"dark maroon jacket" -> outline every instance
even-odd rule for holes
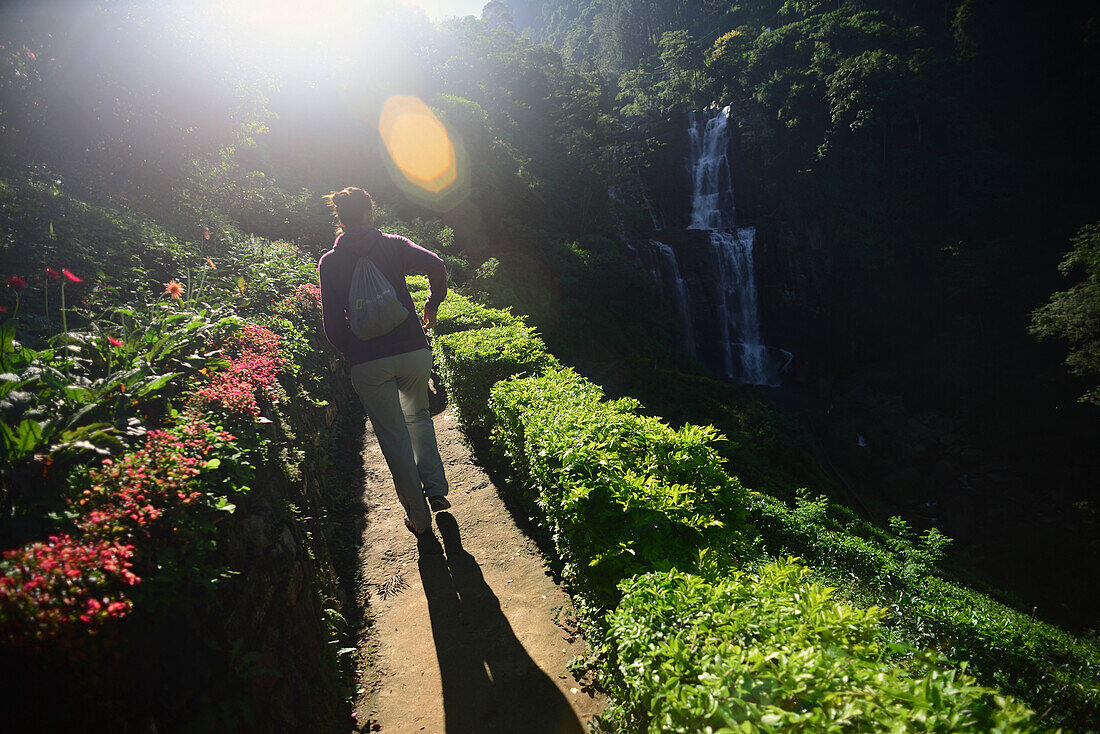
[[[341,352],[351,365],[425,348],[428,344],[411,296],[405,283],[405,274],[412,272],[423,272],[429,276],[430,293],[426,306],[427,310],[436,310],[447,293],[447,276],[442,258],[401,236],[380,232],[377,228],[354,227],[337,238],[332,249],[323,255],[319,263],[323,326],[326,337]],[[347,318],[347,307],[351,280],[358,260],[367,253],[374,264],[393,286],[399,300],[409,311],[408,318],[388,333],[367,341],[359,340],[351,330]]]

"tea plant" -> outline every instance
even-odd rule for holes
[[[637,415],[638,403],[630,399],[603,402],[599,389],[569,370],[550,370],[541,376],[500,382],[492,391],[491,405],[501,424],[493,435],[505,454],[530,474],[531,488],[561,556],[566,562],[565,575],[601,605],[614,601],[619,580],[651,569],[690,568],[700,549],[711,548],[732,561],[747,547],[744,536],[744,489],[724,471],[712,445],[720,438],[711,427],[686,426],[677,432],[654,418]]]
[[[933,656],[923,656],[902,670],[885,661],[876,641],[884,611],[874,607],[860,610],[837,601],[831,590],[813,583],[808,570],[789,561],[779,561],[751,573],[738,572],[716,582],[677,572],[640,576],[623,583],[623,602],[610,614],[607,641],[619,703],[604,716],[606,728],[655,732],[769,732],[824,731],[1021,732],[1037,729],[1034,714],[1019,703],[978,684],[963,671],[949,668]]]
[[[510,309],[497,309],[486,306],[452,292],[439,306],[436,323],[432,332],[437,335],[447,334],[466,330],[523,323],[523,318],[512,314]],[[417,310],[421,313],[428,296],[429,290],[427,278],[423,276],[412,276],[406,279]]]
[[[548,368],[557,365],[557,360],[547,352],[541,339],[532,328],[517,323],[509,325],[457,332],[436,337],[434,341],[442,375],[456,406],[456,413],[467,428],[481,436],[487,435],[492,419],[487,407],[490,388],[498,381],[517,374],[537,374]]]

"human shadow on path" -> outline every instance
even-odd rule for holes
[[[515,635],[492,590],[485,581],[477,560],[462,547],[457,523],[449,512],[436,514],[437,526],[443,539],[446,556],[422,554],[419,559],[419,569],[428,604],[432,629],[441,675],[447,734],[470,734],[490,731],[538,734],[581,734],[584,730],[565,697],[550,678],[536,665]]]

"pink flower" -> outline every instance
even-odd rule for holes
[[[70,281],[74,283],[78,283],[82,282],[82,279],[78,277],[69,270],[64,268],[61,273]]]
[[[16,291],[20,291],[26,288],[27,284],[25,280],[17,276],[8,277],[7,283],[8,287]]]
[[[108,340],[111,345],[115,347],[121,347],[125,344],[121,340],[108,336]]]

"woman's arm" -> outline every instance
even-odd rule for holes
[[[402,248],[402,262],[406,273],[413,272],[422,272],[427,275],[430,287],[430,293],[424,308],[424,326],[434,326],[435,315],[441,302],[445,299],[448,290],[446,269],[442,259],[434,253],[413,243],[406,239],[406,247]]]

